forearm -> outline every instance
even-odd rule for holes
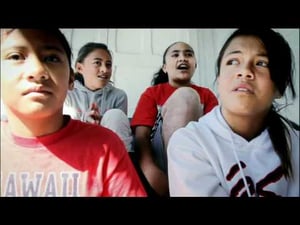
[[[147,180],[153,189],[161,196],[169,196],[168,178],[166,174],[161,170],[153,163],[154,164],[149,164],[145,166],[141,166],[142,168],[142,170]]]
[[[137,130],[136,137],[136,142],[139,158],[139,162],[141,169],[143,172],[147,180],[153,189],[160,195],[165,196],[169,194],[168,185],[168,179],[166,174],[157,166],[153,157],[153,151],[151,145],[150,137],[150,133],[151,129],[149,128],[145,128],[145,127]]]
[[[168,180],[167,176],[156,164],[153,159],[152,154],[142,154],[139,160],[140,166],[147,180],[151,186],[159,195],[164,196],[169,195]],[[144,152],[146,151],[150,151],[148,150],[144,150]]]

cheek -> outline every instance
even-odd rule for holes
[[[2,65],[1,63],[1,82],[11,82],[11,81],[16,79],[16,78],[21,76],[23,70],[22,67],[18,66],[20,67],[9,66],[5,64],[7,63],[3,63]]]
[[[97,70],[98,69],[94,67],[90,67],[84,66],[86,67],[82,67],[80,72],[83,76],[87,76],[92,73],[95,73]]]
[[[112,72],[112,68],[108,68],[106,73],[111,76]]]
[[[8,85],[6,85],[7,83],[2,81],[2,78],[1,80],[1,98],[5,97],[7,92],[8,92],[6,87],[8,87]]]
[[[264,95],[268,96],[272,96],[276,97],[280,96],[279,93],[276,88],[273,82],[269,79],[262,79],[257,82],[257,85],[259,89],[263,94],[264,92]]]
[[[1,79],[1,101],[3,100],[5,102],[9,105],[16,105],[20,97],[20,93],[17,87],[15,86],[17,85],[16,82],[6,82],[4,83]]]
[[[224,90],[223,86],[221,85],[223,84],[218,83],[217,88],[217,93],[218,91],[219,95],[223,95],[222,94]]]
[[[57,82],[57,85],[69,85],[70,81],[70,79],[73,79],[74,81],[75,78],[73,74],[73,78],[69,77],[71,76],[70,74],[70,70],[68,69],[61,69],[61,70],[53,72],[52,74],[53,76],[53,81],[54,79],[56,84]]]
[[[219,76],[217,80],[217,88],[219,93],[220,93],[226,89],[227,86],[228,88],[229,81],[228,77],[223,76]]]

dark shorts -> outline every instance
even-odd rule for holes
[[[157,122],[157,126],[153,134],[153,138],[151,139],[152,147],[154,154],[155,161],[161,170],[163,170],[167,175],[167,158],[166,151],[164,148],[164,144],[163,140],[162,131],[163,120],[161,119]]]

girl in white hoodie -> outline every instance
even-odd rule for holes
[[[187,126],[176,131],[170,139],[167,151],[168,155],[168,169],[170,196],[299,196],[299,126],[279,114],[275,99],[282,97],[290,87],[292,98],[296,95],[292,80],[293,70],[293,61],[291,49],[286,41],[279,33],[269,29],[238,29],[228,38],[220,52],[217,62],[217,85],[219,94],[220,106],[216,107],[209,113],[201,118],[196,122],[190,122]]]

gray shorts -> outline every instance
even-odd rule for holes
[[[164,148],[164,146],[162,132],[163,119],[162,118],[160,114],[157,118],[157,119],[153,128],[151,138],[152,148],[154,151],[154,155],[155,161],[161,170],[163,170],[167,175],[167,158],[166,151]]]

